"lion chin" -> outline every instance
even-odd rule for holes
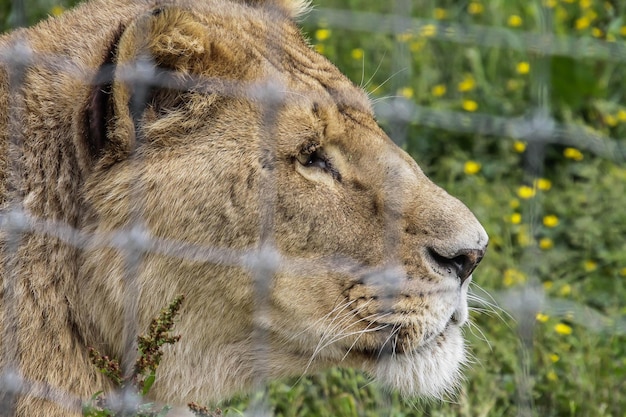
[[[175,403],[224,399],[268,380],[339,366],[357,367],[407,396],[444,396],[457,386],[466,357],[461,329],[467,318],[467,293],[473,272],[485,253],[489,236],[468,208],[428,179],[412,157],[395,145],[376,122],[369,97],[305,41],[295,21],[306,0],[88,0],[57,18],[0,37],[0,213],[4,227],[0,234],[2,287],[0,295],[0,370],[12,370],[26,381],[6,403],[9,415],[59,417],[80,416],[80,403],[98,391],[112,392],[116,386],[91,365],[89,346],[129,367],[135,362],[137,333],[148,327],[151,319],[179,293],[186,296],[175,330],[182,339],[165,350],[149,399]]]

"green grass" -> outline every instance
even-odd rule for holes
[[[616,1],[556,0],[534,1],[519,0],[443,1],[414,1],[410,12],[420,26],[398,34],[350,31],[310,20],[304,24],[312,43],[357,83],[363,84],[374,100],[397,95],[418,106],[441,112],[443,123],[408,123],[404,135],[396,136],[434,181],[465,202],[483,223],[492,239],[488,254],[474,276],[475,283],[491,294],[505,311],[475,308],[471,315],[474,326],[465,330],[475,361],[457,398],[445,403],[402,400],[353,370],[336,369],[306,378],[272,383],[263,392],[219,404],[231,416],[253,404],[263,403],[278,416],[518,416],[626,416],[626,286],[626,169],[624,163],[626,127],[626,63],[590,47],[592,57],[582,58],[583,44],[603,41],[623,47],[626,43],[626,6]],[[478,114],[502,118],[531,117],[542,111],[559,124],[579,133],[561,135],[562,143],[534,144],[497,129],[491,133],[472,121]],[[500,35],[510,47],[489,46],[486,39],[466,44],[448,41],[440,34],[444,24],[503,29]],[[540,55],[522,41],[527,34],[540,33],[542,27],[550,33],[573,38],[579,43],[554,55]],[[315,0],[315,6],[392,13],[393,1]],[[8,22],[8,8],[4,1],[0,8],[0,24]],[[382,125],[393,134],[398,132],[397,125],[383,118]],[[468,130],[452,124],[468,115]],[[526,310],[508,308],[521,299]],[[35,17],[46,10],[30,11]]]

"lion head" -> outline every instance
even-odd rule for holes
[[[98,40],[83,65],[99,68],[76,94],[72,133],[81,173],[77,227],[94,237],[91,246],[76,259],[76,284],[66,297],[82,343],[121,358],[128,357],[129,316],[140,330],[177,293],[188,297],[176,330],[183,338],[165,354],[154,394],[165,401],[220,399],[266,378],[295,375],[337,365],[360,368],[404,394],[439,396],[454,385],[465,356],[461,328],[468,318],[467,293],[473,271],[485,252],[488,236],[469,210],[426,177],[413,159],[391,141],[376,123],[367,95],[305,42],[292,17],[300,2],[262,4],[216,0],[204,2],[178,1],[151,8],[139,4],[118,19],[120,25]],[[65,20],[81,21],[83,15],[99,16],[119,2],[110,0],[85,5]]]

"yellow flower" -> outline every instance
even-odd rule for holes
[[[568,325],[563,323],[557,323],[559,324],[555,325],[554,329],[558,334],[565,335],[569,335],[572,333],[572,329],[571,326]]]
[[[551,281],[545,281],[543,284],[543,288],[547,291],[553,288],[553,282]]]
[[[620,35],[625,36],[626,36],[626,26],[621,26],[620,31]]]
[[[543,221],[544,226],[551,228],[555,227],[558,225],[559,221],[558,217],[555,215],[546,215],[548,216],[544,216]]]
[[[458,91],[462,92],[466,92],[470,91],[474,89],[476,85],[475,79],[470,75],[466,75],[462,81],[458,84]]]
[[[575,28],[578,30],[583,30],[589,27],[591,23],[591,21],[588,16],[582,16],[575,21]]]
[[[317,52],[321,54],[324,54],[325,50],[325,45],[321,44],[316,44],[314,47]]]
[[[437,28],[435,25],[431,24],[427,24],[422,27],[420,32],[421,36],[428,37],[430,37],[434,36],[437,32]]]
[[[522,217],[520,213],[513,213],[510,217],[510,222],[513,224],[520,224],[522,220]]]
[[[405,32],[397,35],[396,38],[399,42],[406,42],[410,41],[413,37],[413,34],[410,32]]]
[[[530,245],[532,241],[532,237],[530,231],[528,227],[522,227],[518,232],[516,238],[518,245],[522,247],[526,247]]]
[[[507,24],[512,27],[519,27],[521,26],[523,22],[522,18],[518,15],[512,15],[508,17]]]
[[[591,31],[592,36],[597,37],[595,38],[600,38],[603,36],[604,32],[600,29],[596,27],[593,27]]]
[[[405,87],[398,90],[398,94],[408,99],[410,99],[413,97],[414,93],[414,92],[413,88],[409,87]]]
[[[519,187],[517,191],[517,195],[521,198],[526,200],[531,198],[534,197],[536,192],[534,188],[524,185]]]
[[[468,13],[474,15],[480,14],[484,11],[484,7],[481,3],[473,1],[468,6]]]
[[[584,268],[586,272],[591,272],[597,269],[597,262],[596,262],[592,260],[586,260],[584,263]]]
[[[515,91],[519,89],[522,84],[520,80],[516,79],[508,79],[506,85],[507,90],[511,91]]]
[[[436,97],[440,97],[444,95],[445,94],[447,90],[445,85],[443,84],[438,84],[434,86],[433,86],[431,90],[432,95]]]
[[[410,43],[409,50],[410,48],[411,52],[416,53],[422,50],[425,44],[425,41],[423,40],[418,40]]]
[[[586,9],[592,6],[592,0],[580,0],[580,5],[581,9]]]
[[[575,148],[570,147],[566,148],[565,148],[563,153],[566,158],[571,159],[577,161],[581,161],[584,157],[584,156],[581,151]]]
[[[522,153],[525,151],[526,147],[526,143],[522,141],[516,141],[518,140],[514,141],[513,146],[514,151],[518,153]]]
[[[550,360],[554,363],[558,362],[560,360],[560,356],[557,354],[554,353],[549,356]]]
[[[476,111],[478,108],[478,104],[476,101],[467,99],[462,101],[462,107],[465,111],[472,112]]]
[[[549,316],[545,314],[541,313],[537,313],[536,316],[536,320],[543,323],[547,322],[549,320]]]
[[[612,115],[608,114],[604,116],[604,120],[608,126],[613,127],[617,125],[618,123],[618,121],[616,117]]]
[[[529,73],[530,69],[530,65],[528,62],[524,61],[520,62],[519,62],[516,67],[517,73],[522,75],[527,74]]]
[[[558,292],[560,296],[566,297],[570,295],[572,290],[571,291],[571,286],[568,284],[564,284],[559,290],[559,292]]]
[[[470,160],[470,161],[465,162],[464,167],[464,173],[468,175],[472,175],[476,174],[480,171],[481,167],[481,164],[475,161]]]
[[[534,181],[534,186],[540,190],[545,191],[547,191],[551,189],[552,184],[550,180],[542,178],[539,178]]]
[[[315,33],[315,38],[319,41],[324,41],[328,39],[331,35],[331,30],[329,29],[318,29]]]
[[[554,243],[552,240],[552,239],[544,237],[539,240],[539,245],[540,249],[544,250],[548,250],[554,247]]]
[[[552,8],[556,7],[557,3],[557,0],[544,0],[543,2],[544,6],[549,7],[547,8]]]
[[[361,48],[356,48],[351,51],[351,57],[356,60],[361,60],[364,56],[364,50]]]
[[[620,269],[620,275],[626,277],[626,267],[624,267]]]
[[[512,209],[515,209],[519,208],[520,204],[519,200],[514,198],[515,199],[510,200],[509,205]]]
[[[620,109],[617,113],[616,115],[617,119],[621,122],[626,122],[626,110],[622,109]]]
[[[553,382],[555,382],[559,379],[558,378],[557,374],[553,371],[549,371],[546,375],[547,379]]]
[[[56,5],[52,7],[51,11],[50,11],[53,16],[59,16],[64,12],[64,8],[63,7],[59,5]]]
[[[509,268],[504,271],[504,276],[503,281],[504,285],[508,287],[517,284],[522,284],[526,282],[526,275],[522,272],[513,268]]]
[[[439,20],[444,19],[447,17],[447,12],[445,9],[441,8],[435,8],[434,11],[434,17]]]

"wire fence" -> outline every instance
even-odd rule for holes
[[[253,385],[260,387],[267,383],[268,334],[264,329],[269,312],[270,286],[274,276],[284,271],[344,270],[356,275],[372,272],[355,260],[337,256],[312,259],[285,257],[276,245],[274,233],[278,190],[275,178],[269,176],[259,179],[259,243],[254,250],[208,246],[154,236],[141,214],[146,191],[140,186],[133,188],[130,219],[122,229],[106,232],[85,230],[65,220],[37,217],[25,210],[23,198],[27,192],[21,176],[29,168],[24,166],[24,147],[32,147],[19,124],[28,118],[26,104],[11,100],[3,110],[9,131],[0,133],[7,158],[5,194],[12,197],[4,201],[0,218],[4,256],[2,298],[2,368],[0,372],[0,416],[13,416],[16,412],[17,398],[24,393],[72,408],[84,401],[52,385],[23,378],[20,369],[19,306],[24,296],[23,275],[26,268],[20,264],[24,242],[36,235],[84,252],[100,248],[113,248],[124,254],[124,327],[122,336],[126,352],[137,351],[136,337],[140,333],[138,300],[143,292],[137,279],[144,257],[151,254],[193,262],[246,269],[252,277],[254,293],[255,331],[251,336],[258,349],[254,357],[258,363]],[[529,144],[524,163],[529,184],[542,176],[546,166],[546,148],[554,145],[581,149],[622,167],[626,158],[626,146],[623,139],[555,117],[548,97],[551,86],[550,60],[555,56],[626,64],[626,43],[556,34],[553,29],[553,9],[539,1],[539,30],[529,31],[429,19],[408,17],[421,3],[405,0],[396,0],[387,14],[353,10],[314,8],[305,16],[304,25],[388,36],[393,40],[391,55],[394,86],[407,85],[411,80],[412,54],[400,37],[410,34],[450,44],[524,52],[534,56],[529,100],[525,114],[512,116],[432,107],[406,97],[391,95],[375,100],[375,112],[395,142],[402,146],[411,141],[411,126],[433,128],[455,134],[474,135],[494,142],[520,140]],[[598,310],[573,300],[549,297],[539,279],[543,253],[533,244],[524,249],[520,265],[527,275],[535,278],[517,288],[491,292],[499,305],[514,318],[519,342],[516,415],[536,416],[532,352],[536,347],[537,314],[542,312],[555,317],[567,317],[594,333],[626,336],[626,321],[623,316],[609,318]],[[279,126],[276,118],[282,107],[298,101],[281,93],[280,80],[247,83],[187,76],[183,84],[175,74],[154,71],[152,61],[131,63],[117,72],[118,80],[136,86],[131,115],[143,115],[151,88],[158,86],[173,89],[203,91],[264,102],[261,118],[260,135],[271,150]],[[21,91],[28,68],[47,68],[90,84],[98,75],[99,68],[84,69],[75,67],[67,56],[37,54],[17,37],[1,44],[0,56],[9,97],[24,98]],[[531,235],[539,234],[541,226],[542,199],[533,199],[525,208]],[[147,157],[138,151],[142,144],[141,132],[136,130],[134,148],[130,152],[139,185],[141,168]],[[268,399],[263,395],[254,399],[244,415],[272,415]],[[25,2],[14,0],[11,9],[13,26],[24,26],[27,20]],[[263,39],[267,44],[267,53],[279,60],[284,51],[277,39]],[[121,365],[125,376],[132,373],[135,356],[127,355]],[[388,252],[395,252],[397,246],[389,223]],[[487,299],[492,296],[475,289],[476,298]],[[177,408],[167,415],[182,415],[186,412]],[[134,403],[138,398],[122,398],[121,403]],[[97,80],[98,86],[112,80]]]

